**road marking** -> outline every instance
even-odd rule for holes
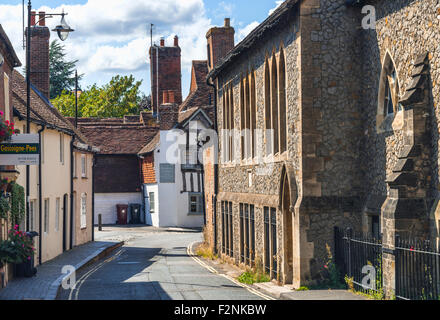
[[[70,292],[68,300],[72,300],[72,296],[75,291],[75,295],[74,300],[78,300],[78,298],[79,292],[81,287],[87,279],[88,278],[94,273],[100,269],[101,267],[117,258],[119,256],[125,251],[124,249],[120,249],[118,252],[111,257],[102,262],[95,267],[90,270],[86,273],[76,282],[74,287]]]
[[[251,287],[245,284],[241,283],[235,279],[229,276],[224,274],[220,274],[217,270],[212,267],[208,265],[196,256],[192,251],[192,247],[195,243],[200,241],[195,241],[188,245],[187,250],[188,255],[203,267],[207,269],[212,273],[222,276],[227,279],[231,281],[237,285],[246,289],[250,292],[266,300],[276,300],[276,299],[272,297],[262,293]]]

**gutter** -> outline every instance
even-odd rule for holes
[[[217,205],[218,183],[218,152],[216,153],[214,148],[214,154],[217,154],[217,156],[214,160],[214,193],[212,201],[213,205],[213,213],[214,235],[214,253],[217,253]],[[213,88],[214,92],[214,130],[218,136],[218,128],[217,105],[217,87],[213,83],[211,79],[211,75],[208,75],[206,81],[207,85]],[[217,151],[218,149],[218,140],[217,142]]]
[[[38,130],[38,131],[40,147],[39,162],[38,169],[38,187],[39,215],[39,255],[38,260],[40,266],[42,263],[42,235],[43,237],[42,228],[42,166],[41,162],[42,158],[41,151],[41,133],[45,130],[45,126],[43,124],[40,130]]]

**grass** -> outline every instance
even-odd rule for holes
[[[218,256],[214,254],[212,249],[208,244],[204,243],[203,243],[197,247],[196,251],[196,255],[210,260],[214,260],[218,258]]]
[[[252,270],[251,271],[247,271],[243,273],[237,278],[239,282],[246,284],[250,284],[266,282],[270,282],[270,277],[266,274],[262,273],[258,273]]]

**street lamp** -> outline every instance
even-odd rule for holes
[[[26,133],[29,134],[30,132],[30,85],[31,87],[30,78],[31,40],[31,27],[38,25],[40,21],[46,18],[51,18],[55,16],[61,16],[61,20],[59,25],[55,27],[52,31],[56,31],[61,41],[65,41],[68,37],[69,33],[75,31],[65,22],[65,15],[68,15],[64,11],[60,14],[47,14],[39,20],[32,26],[31,18],[37,16],[37,13],[32,13],[32,7],[31,0],[28,0],[28,16],[26,38],[26,82],[27,86],[26,91],[27,96],[26,99]],[[29,231],[29,217],[30,203],[29,205],[30,197],[30,169],[29,165],[26,165],[26,231]],[[23,5],[24,7],[24,0]],[[41,226],[41,220],[40,223]]]

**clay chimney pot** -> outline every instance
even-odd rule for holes
[[[163,47],[165,46],[165,40],[166,39],[162,38],[160,40],[160,46]]]
[[[230,27],[230,18],[225,18],[224,21],[224,27]]]
[[[36,22],[36,13],[37,12],[33,11],[31,13],[31,27],[35,26]]]
[[[39,21],[40,19],[39,25],[42,26],[46,26],[45,21],[45,12],[39,12]]]

